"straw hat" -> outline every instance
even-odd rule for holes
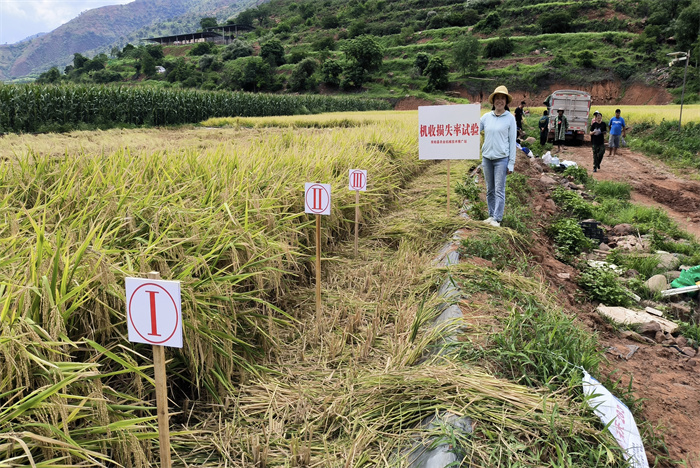
[[[508,92],[506,86],[501,85],[496,88],[493,93],[489,96],[488,100],[493,106],[493,100],[495,95],[498,94],[502,94],[506,96],[506,104],[508,104],[512,101],[512,97]]]

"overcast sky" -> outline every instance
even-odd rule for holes
[[[11,44],[38,33],[43,32],[49,32],[79,15],[83,11],[107,5],[122,4],[128,3],[134,0],[0,0],[0,44]]]

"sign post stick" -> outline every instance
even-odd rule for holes
[[[317,213],[316,218],[316,317],[320,324],[321,312],[321,225],[321,215]]]
[[[448,159],[447,162],[447,207],[446,211],[448,216],[450,215],[450,180],[451,164],[451,160]]]
[[[164,350],[164,346],[153,345],[153,358],[158,420],[161,468],[171,468],[171,463],[168,404],[166,380],[166,371]],[[149,279],[159,280],[160,276],[158,272],[151,272],[147,274]]]
[[[354,236],[355,234],[354,241],[354,255],[356,259],[358,255],[358,231],[359,217],[360,211],[359,204],[360,190],[355,190],[356,194],[355,201],[356,204],[355,209],[355,225]]]

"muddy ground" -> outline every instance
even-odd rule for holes
[[[553,256],[550,241],[541,234],[536,238],[532,251],[549,282],[563,300],[565,308],[578,316],[584,326],[598,333],[602,346],[611,350],[606,355],[610,362],[605,367],[614,380],[621,379],[626,384],[631,379],[635,397],[643,399],[643,421],[637,421],[640,426],[647,422],[664,436],[668,452],[668,460],[659,459],[657,466],[678,466],[671,461],[685,461],[688,467],[700,468],[700,427],[695,420],[700,413],[700,360],[698,356],[689,358],[674,348],[657,344],[641,343],[622,336],[595,312],[595,304],[577,300],[578,287],[575,282],[576,271],[570,266],[560,262]],[[700,183],[677,175],[660,163],[627,149],[621,149],[615,157],[605,157],[600,172],[592,173],[592,151],[588,142],[582,146],[565,148],[559,156],[564,159],[572,160],[584,167],[598,180],[628,181],[633,187],[633,202],[662,208],[686,230],[700,238]],[[530,176],[534,190],[531,206],[542,216],[542,226],[546,225],[549,217],[557,213],[549,194],[551,190],[540,182],[539,178],[543,171],[549,171],[538,161],[523,157],[518,159],[515,169]],[[615,348],[625,350],[624,345],[635,345],[641,347],[628,359],[621,358]],[[656,458],[647,445],[647,452],[652,463]],[[562,280],[561,273],[568,273],[572,278]],[[700,310],[696,299],[695,306]]]

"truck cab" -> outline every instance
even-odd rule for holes
[[[567,119],[569,127],[566,134],[566,140],[580,143],[584,141],[584,137],[586,133],[591,103],[591,95],[587,92],[576,90],[556,90],[544,102],[550,115],[548,141],[554,140],[554,130],[557,114],[557,109],[564,108],[564,114]]]

